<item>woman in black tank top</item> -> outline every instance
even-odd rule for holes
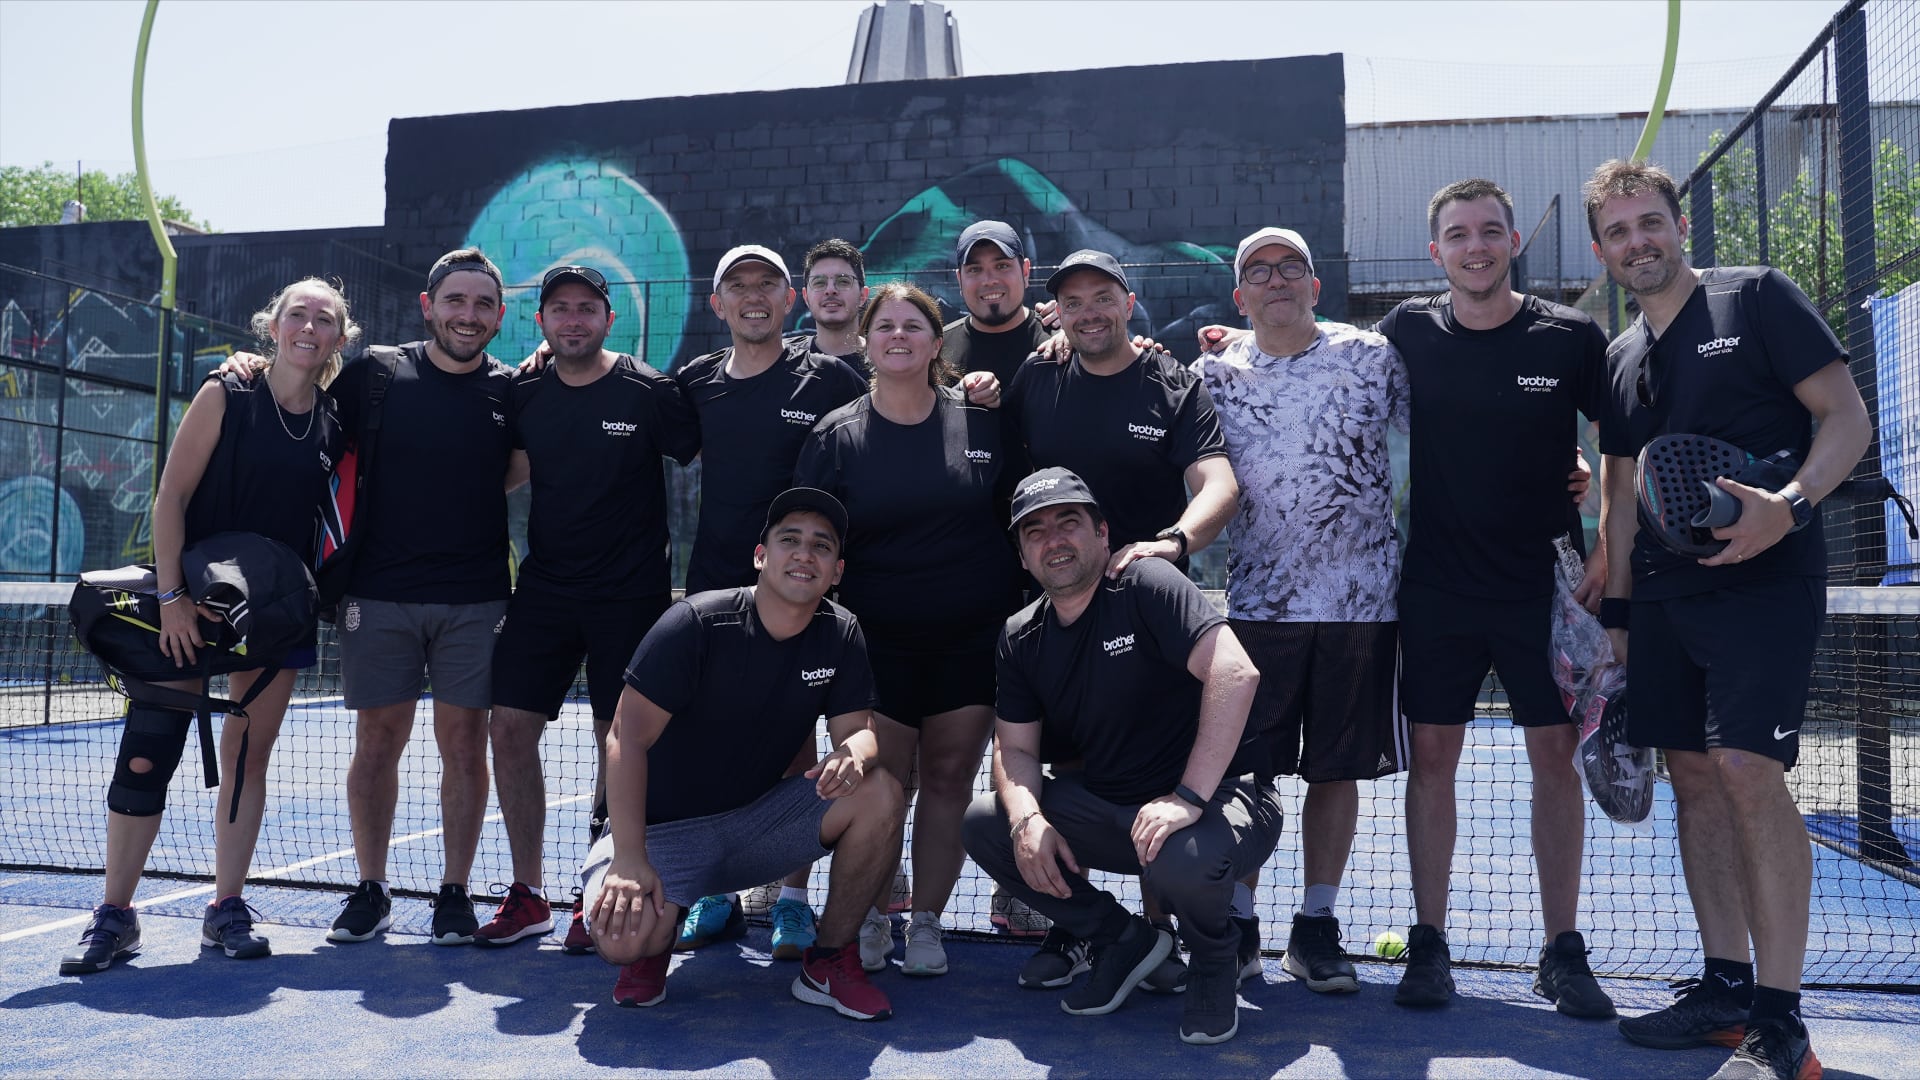
[[[360,334],[338,289],[312,278],[285,287],[253,319],[253,328],[272,354],[267,370],[249,380],[216,374],[203,383],[178,425],[154,502],[152,525],[157,585],[162,598],[160,648],[183,667],[193,664],[201,642],[193,602],[184,592],[181,550],[220,530],[253,532],[284,542],[311,564],[317,549],[320,506],[345,440],[331,399],[324,388],[341,366],[340,350]],[[134,893],[160,826],[169,758],[177,763],[192,717],[186,712],[136,705],[130,710],[108,816],[105,896],[75,953],[62,960],[63,975],[101,970],[139,946],[138,922],[131,909]],[[268,940],[253,933],[251,912],[240,894],[262,822],[269,754],[284,718],[298,670],[313,663],[311,649],[297,651],[248,708],[248,722],[223,723],[219,749],[221,785],[215,818],[215,890],[203,927],[203,944],[239,958],[269,955]],[[235,821],[227,817],[243,726],[248,731],[247,757]],[[262,671],[231,674],[229,697],[240,699]],[[173,685],[198,693],[197,679]]]

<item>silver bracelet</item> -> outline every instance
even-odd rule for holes
[[[1014,824],[1010,832],[1010,837],[1017,837],[1027,823],[1042,812],[1038,809],[1035,809],[1022,817],[1019,821]]]

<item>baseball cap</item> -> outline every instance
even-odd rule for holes
[[[969,225],[960,235],[956,250],[956,266],[963,266],[973,248],[982,241],[990,241],[1008,257],[1017,260],[1025,257],[1023,244],[1015,230],[1007,223],[995,220],[982,220]]]
[[[1094,269],[1116,280],[1125,289],[1131,289],[1123,270],[1117,260],[1110,254],[1092,249],[1082,249],[1069,255],[1046,281],[1046,288],[1049,293],[1056,295],[1063,280],[1073,272],[1083,269]]]
[[[492,277],[497,287],[504,291],[503,279],[496,265],[482,253],[472,248],[464,248],[446,253],[438,259],[429,271],[426,291],[431,295],[443,279],[453,273],[464,271],[477,271],[485,273]]]
[[[1022,519],[1035,511],[1057,505],[1097,505],[1097,501],[1083,480],[1070,470],[1062,467],[1049,467],[1038,471],[1023,479],[1016,488],[1013,496],[1010,528],[1017,529]]]
[[[828,519],[840,544],[844,547],[848,524],[847,511],[841,502],[828,492],[808,487],[795,487],[782,492],[771,503],[761,535],[763,539],[783,518],[796,511],[808,511],[818,513]]]
[[[1236,283],[1240,278],[1246,261],[1253,252],[1267,245],[1277,243],[1293,249],[1306,261],[1309,275],[1313,275],[1313,258],[1305,239],[1296,231],[1284,228],[1268,227],[1259,230],[1243,239],[1238,245],[1234,262],[1234,276]]]
[[[759,261],[769,264],[790,282],[792,277],[786,265],[779,254],[771,249],[760,245],[740,245],[729,250],[722,257],[713,276],[713,290],[717,293],[722,280],[730,270],[743,261]]]
[[[550,293],[560,285],[571,282],[584,284],[594,291],[610,307],[610,295],[606,281],[601,273],[591,268],[577,265],[566,265],[553,268],[544,275],[540,286],[539,303],[543,308]]]

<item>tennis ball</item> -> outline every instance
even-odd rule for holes
[[[1398,959],[1406,953],[1407,943],[1403,936],[1397,932],[1391,931],[1386,931],[1379,934],[1374,940],[1374,950],[1377,955],[1386,959]]]

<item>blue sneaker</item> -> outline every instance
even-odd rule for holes
[[[674,951],[690,951],[715,942],[743,937],[747,931],[745,916],[736,895],[702,897],[688,910],[681,933],[674,946]]]
[[[770,910],[772,928],[772,955],[775,960],[788,961],[801,961],[805,951],[816,944],[815,914],[807,902],[795,899],[782,898],[775,901]]]
[[[269,940],[253,932],[253,919],[256,914],[241,896],[230,896],[207,908],[203,920],[203,947],[221,949],[227,957],[243,959],[271,956]]]

